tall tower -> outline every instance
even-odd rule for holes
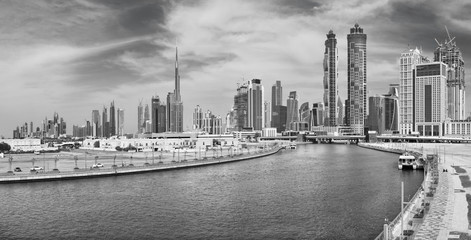
[[[415,66],[414,104],[415,104],[414,113],[414,117],[415,129],[423,136],[443,136],[443,123],[447,115],[446,106],[447,101],[446,96],[447,92],[445,90],[447,87],[447,64],[440,62],[420,64]]]
[[[203,112],[202,108],[198,105],[197,105],[194,110],[193,115],[193,129],[196,130],[201,130],[203,127]]]
[[[260,79],[252,79],[248,84],[249,88],[248,89],[248,115],[249,127],[251,127],[255,130],[262,130],[264,123],[264,89]]]
[[[323,123],[327,126],[336,126],[337,124],[338,113],[337,112],[338,86],[337,82],[338,76],[338,53],[336,36],[331,29],[327,35],[327,40],[325,41],[324,64],[323,63],[324,71],[324,105],[326,109],[326,121]]]
[[[347,85],[348,95],[346,109],[347,123],[356,134],[364,134],[364,129],[367,118],[367,56],[366,45],[367,35],[363,33],[363,29],[356,23],[355,26],[350,29],[350,34],[347,35],[348,59],[347,71],[348,81]]]
[[[173,93],[169,93],[167,97],[167,118],[168,122],[167,127],[167,131],[174,132],[183,132],[183,104],[181,100],[180,89],[180,79],[178,61],[178,48],[176,48],[175,71],[175,88]]]
[[[92,110],[92,135],[95,137],[99,137],[101,135],[100,130],[101,129],[100,118],[99,110]]]
[[[234,101],[235,121],[235,127],[234,127],[236,131],[242,131],[242,129],[248,127],[248,117],[247,119],[248,113],[247,115],[248,107],[248,87],[246,83],[243,83],[240,87],[239,83],[237,89],[237,93],[234,97]]]
[[[110,107],[110,136],[115,136],[117,132],[116,131],[116,121],[115,112],[116,114],[115,108],[114,101],[112,101]]]
[[[286,107],[283,108],[282,97],[282,90],[281,81],[276,81],[276,82],[272,87],[271,117],[271,126],[277,128],[277,131],[280,132],[283,130],[285,130],[283,125],[286,125],[286,117],[285,115],[281,116],[281,112],[286,113]]]
[[[449,38],[442,43],[440,43],[436,40],[438,46],[434,52],[434,61],[446,63],[448,68],[447,75],[447,117],[453,120],[465,120],[465,74],[464,61],[460,50],[448,32],[447,28],[445,26]]]
[[[399,133],[405,135],[415,131],[414,114],[415,114],[414,110],[415,106],[414,103],[414,99],[415,69],[415,65],[423,63],[427,63],[428,61],[422,54],[422,53],[419,49],[415,48],[416,49],[408,49],[401,53],[400,62],[400,73],[399,96]]]
[[[161,103],[159,96],[154,96],[156,97],[152,97],[152,132],[155,133],[161,133],[166,131],[167,129],[167,119],[166,108],[165,104]]]
[[[118,117],[117,122],[117,133],[119,136],[123,136],[124,134],[124,110],[120,108],[118,108],[117,113]]]
[[[145,126],[144,115],[142,101],[142,99],[139,103],[137,111],[138,113],[138,125],[137,132],[139,133],[143,133],[144,131]]]
[[[292,126],[292,123],[297,122],[299,121],[298,110],[298,104],[297,95],[296,91],[291,91],[287,100],[287,113],[286,130],[293,130],[291,126]]]
[[[102,136],[107,138],[110,137],[110,129],[108,119],[107,110],[106,106],[103,106],[102,119]]]

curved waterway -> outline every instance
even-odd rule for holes
[[[1,218],[0,223],[0,239],[307,239],[372,239],[380,233],[385,218],[392,220],[400,211],[400,182],[405,181],[405,196],[413,196],[423,180],[423,171],[398,171],[396,159],[398,155],[361,148],[353,145],[330,145],[300,145],[297,150],[287,150],[271,156],[247,161],[196,168],[113,177],[63,181],[0,185]]]

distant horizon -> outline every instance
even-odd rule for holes
[[[395,1],[311,1],[307,0],[247,1],[220,1],[212,0],[191,2],[78,0],[57,3],[42,0],[34,3],[11,1],[1,3],[0,59],[2,88],[0,106],[0,136],[11,139],[13,130],[25,123],[33,122],[34,128],[39,127],[44,118],[52,119],[55,111],[67,124],[67,134],[72,136],[72,125],[85,125],[85,119],[91,121],[93,110],[99,110],[101,116],[104,105],[108,110],[113,99],[117,108],[124,109],[124,133],[137,133],[137,108],[140,101],[149,105],[153,95],[165,100],[167,93],[174,90],[175,47],[178,46],[184,121],[183,130],[191,130],[192,113],[196,105],[224,118],[232,106],[238,83],[256,78],[261,79],[265,90],[265,101],[271,101],[271,86],[279,79],[283,88],[283,106],[290,91],[297,91],[300,104],[308,101],[311,109],[313,103],[322,101],[324,42],[330,29],[336,34],[339,62],[338,95],[345,101],[347,83],[346,66],[347,58],[346,45],[348,32],[357,22],[367,35],[367,72],[368,96],[388,93],[390,83],[399,83],[399,58],[402,51],[412,48],[423,49],[423,54],[433,61],[433,52],[437,46],[436,39],[440,42],[448,38],[445,25],[463,54],[466,72],[470,73],[471,44],[471,30],[470,21],[471,4],[455,2],[445,4],[437,0],[423,2]],[[470,115],[471,103],[467,100],[466,116]],[[471,97],[468,89],[467,99]]]

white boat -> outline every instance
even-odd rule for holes
[[[295,143],[291,143],[289,146],[289,149],[296,149],[296,144]]]
[[[407,152],[405,152],[405,153],[400,156],[399,155],[398,164],[398,169],[401,170],[407,168],[414,169],[414,170],[423,168],[424,160],[422,157],[417,158],[413,155]]]

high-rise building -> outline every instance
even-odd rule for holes
[[[423,136],[443,136],[443,122],[445,121],[447,113],[446,105],[447,101],[446,97],[447,81],[447,65],[442,62],[419,64],[415,66],[414,102],[415,106],[414,116],[415,120],[415,129]]]
[[[276,83],[272,86],[271,117],[271,127],[277,128],[277,131],[280,132],[285,130],[285,126],[280,125],[282,124],[286,125],[286,118],[282,119],[280,119],[280,114],[279,110],[283,109],[277,106],[283,106],[282,99],[282,90],[281,81],[276,81]],[[284,109],[284,113],[286,113],[286,109]]]
[[[166,107],[167,113],[167,131],[172,132],[183,132],[183,104],[181,100],[180,89],[180,78],[178,64],[178,50],[176,47],[175,75],[175,88],[174,92],[169,92],[167,96],[167,109]]]
[[[151,120],[150,115],[149,106],[150,105],[146,104],[144,110],[145,108],[144,113],[144,122],[150,120]]]
[[[311,113],[309,105],[309,102],[305,102],[300,106],[299,110],[299,114],[300,118],[299,121],[301,122],[310,123]]]
[[[291,127],[290,128],[292,122],[297,122],[299,121],[298,108],[298,103],[296,91],[291,91],[287,100],[287,115],[286,126],[286,130],[292,130]]]
[[[193,129],[196,130],[201,130],[203,126],[203,112],[202,108],[198,105],[197,105],[194,110],[193,115]]]
[[[204,113],[202,121],[202,130],[207,133],[210,134],[222,134],[222,118],[219,116],[214,116],[210,110],[208,110]]]
[[[120,108],[118,108],[117,113],[118,117],[117,122],[117,135],[122,136],[124,135],[124,110]]]
[[[272,98],[271,100],[272,106],[276,106],[283,105],[282,102],[282,90],[281,81],[278,80],[272,87]]]
[[[314,103],[313,106],[311,113],[311,129],[312,127],[323,126],[324,124],[324,119],[326,119],[324,115],[325,110],[324,109],[324,103],[322,102],[317,102],[319,103]]]
[[[110,107],[110,134],[111,136],[115,136],[117,134],[116,129],[116,113],[115,108],[114,101],[112,101]]]
[[[260,79],[253,79],[248,82],[248,109],[247,113],[248,117],[248,127],[253,128],[253,130],[262,130],[264,126],[264,89]]]
[[[324,72],[324,106],[326,110],[325,115],[326,119],[324,124],[328,126],[337,126],[338,113],[337,111],[338,85],[337,81],[338,77],[338,53],[336,36],[331,29],[327,35],[327,40],[325,41],[324,64],[323,62]]]
[[[437,42],[438,46],[434,52],[434,62],[442,62],[446,64],[448,68],[447,75],[447,117],[453,120],[463,120],[466,118],[465,113],[465,70],[463,57],[461,52],[453,38],[448,33],[448,39],[441,43]]]
[[[281,132],[286,130],[287,124],[287,106],[278,105],[273,108],[272,119],[272,127],[276,128],[277,129],[277,133],[281,133]]]
[[[338,116],[337,125],[344,125],[345,123],[344,124],[345,109],[345,105],[343,101],[341,99],[339,95],[337,103],[337,110]]]
[[[145,131],[144,110],[143,112],[143,110],[142,99],[139,103],[137,111],[138,113],[137,120],[138,118],[138,124],[137,129],[138,129],[137,133],[144,133]]]
[[[348,47],[347,72],[348,81],[347,90],[347,96],[346,115],[347,125],[357,134],[364,134],[364,129],[367,118],[367,53],[366,44],[367,36],[359,26],[357,23],[351,30],[350,28],[350,34],[347,35],[347,49]]]
[[[159,96],[156,96],[152,98],[152,119],[151,123],[152,125],[152,129],[151,131],[155,133],[162,133],[167,131],[167,122],[168,124],[167,117],[166,105],[160,102],[160,100]]]
[[[264,104],[264,119],[265,119],[263,128],[270,128],[271,126],[272,110],[271,103],[267,101],[265,101]]]
[[[238,84],[237,93],[234,97],[234,102],[235,120],[236,124],[235,124],[234,128],[236,131],[240,131],[244,128],[248,128],[248,113],[247,115],[248,107],[248,87],[245,83],[240,86]]]
[[[99,110],[92,110],[92,136],[95,137],[100,137],[101,135],[101,122]]]
[[[399,128],[398,120],[399,118],[399,94],[398,90],[399,88],[399,84],[390,84],[389,91],[389,93],[384,95],[384,130],[393,133],[398,132]]]
[[[424,57],[419,49],[415,48],[416,49],[408,49],[401,53],[400,62],[400,72],[399,95],[399,131],[402,135],[409,134],[415,131],[414,126],[415,126],[414,119],[414,88],[415,66],[418,64],[430,62]]]
[[[109,138],[110,136],[110,125],[108,119],[108,111],[106,107],[107,106],[103,106],[102,117],[102,136],[106,138]]]

